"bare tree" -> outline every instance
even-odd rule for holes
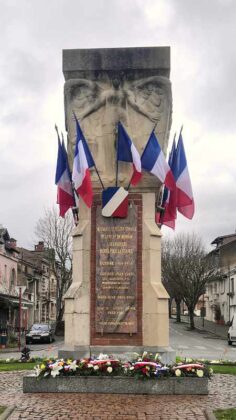
[[[172,300],[175,300],[176,306],[176,322],[181,322],[181,302],[183,299],[182,289],[180,288],[178,283],[172,275],[171,264],[171,254],[172,242],[169,240],[164,240],[162,246],[162,281],[170,297],[169,304],[169,316],[171,319],[171,304]]]
[[[50,260],[52,269],[53,269],[57,284],[57,302],[56,306],[57,310],[56,320],[57,324],[62,320],[64,312],[64,307],[63,296],[71,284],[72,280],[72,240],[71,233],[73,226],[73,217],[68,211],[64,219],[59,216],[57,209],[54,207],[51,209],[46,209],[43,217],[39,219],[36,225],[35,233],[38,238],[44,242],[46,248],[47,256]]]
[[[201,295],[205,293],[207,283],[214,279],[218,279],[219,275],[217,269],[213,260],[207,256],[203,245],[201,239],[194,234],[179,234],[172,240],[168,240],[163,247],[164,251],[162,255],[162,277],[167,284],[172,296],[183,299],[189,311],[190,323],[190,328],[194,330],[194,309]]]

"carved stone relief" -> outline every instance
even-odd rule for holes
[[[118,120],[122,123],[141,154],[154,127],[162,149],[166,151],[171,121],[172,103],[171,84],[168,78],[160,75],[153,75],[153,71],[137,72],[130,73],[124,69],[123,71],[113,71],[81,72],[80,74],[87,77],[79,78],[71,78],[65,82],[65,107],[66,127],[68,134],[68,153],[70,166],[72,166],[76,139],[74,113],[79,121],[82,129],[88,142],[99,172],[106,187],[115,184],[116,162],[116,127]],[[119,185],[128,186],[132,169],[130,165],[119,163]],[[157,179],[149,175],[143,178],[141,186],[158,186]],[[96,173],[92,171],[92,181],[98,186]]]

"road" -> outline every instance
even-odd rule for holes
[[[194,330],[196,331],[188,331],[188,324],[183,323],[177,324],[174,320],[170,320],[170,343],[171,347],[175,350],[177,355],[184,357],[199,358],[203,358],[211,360],[215,360],[224,359],[236,361],[236,346],[229,346],[226,340],[220,339],[215,337],[211,334],[205,332]]]
[[[170,320],[170,345],[176,352],[177,356],[196,358],[203,358],[211,360],[215,360],[224,359],[236,361],[236,346],[229,346],[226,340],[216,338],[212,335],[205,332],[195,331],[188,331],[188,325],[184,323],[178,324],[173,320]],[[63,338],[56,338],[55,342],[51,344],[36,344],[28,346],[31,350],[31,357],[35,356],[48,358],[51,357],[57,357],[59,348],[63,347]],[[5,352],[7,353],[0,352],[0,358],[20,358],[20,352]]]
[[[46,344],[42,343],[26,345],[31,349],[30,356],[33,357],[40,357],[44,358],[57,357],[59,348],[63,346],[64,340],[60,337],[60,338],[56,337],[56,340],[51,344]],[[12,358],[19,359],[21,355],[21,352],[7,352],[7,349],[6,352],[1,351],[0,354],[0,359]]]

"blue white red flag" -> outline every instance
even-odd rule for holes
[[[164,214],[160,216],[159,220],[157,220],[158,214],[156,216],[156,221],[158,224],[158,222],[167,226],[173,229],[174,231],[175,227],[175,221],[177,217],[176,200],[176,187],[175,189],[171,191],[166,187],[165,186],[162,201],[162,206],[164,209]],[[173,169],[173,165],[176,157],[176,149],[175,138],[174,138],[171,150],[168,161],[169,167],[170,165],[171,170]]]
[[[156,176],[160,181],[168,187],[168,189],[173,190],[175,189],[175,181],[172,173],[163,153],[153,130],[150,136],[146,146],[141,157],[142,168]]]
[[[141,163],[140,156],[134,144],[131,140],[123,126],[119,121],[118,126],[118,133],[117,156],[117,160],[120,161],[129,162],[133,163],[133,174],[130,182],[132,185],[136,185],[140,180],[142,176]]]
[[[58,146],[57,165],[56,170],[55,183],[57,186],[57,204],[59,204],[59,213],[61,217],[64,217],[66,213],[70,208],[75,206],[75,203],[73,191],[71,178],[71,174],[69,168],[66,149],[63,141],[61,145],[61,143],[58,134]]]
[[[122,187],[109,187],[102,192],[102,215],[105,217],[111,217],[126,218],[128,213],[128,191],[126,190]]]
[[[176,150],[176,157],[175,161],[173,165],[173,172],[176,182],[176,204],[179,212],[183,214],[186,218],[192,219],[194,214],[194,202],[192,189],[190,177],[188,169],[184,147],[182,136],[182,133],[180,132],[179,138]]]
[[[82,198],[85,203],[89,209],[92,205],[93,197],[92,185],[89,168],[95,166],[95,164],[92,156],[84,136],[79,124],[75,116],[76,124],[76,132],[77,134],[73,167],[72,175],[72,179],[74,183],[74,187],[78,195]]]

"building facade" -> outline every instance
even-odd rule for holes
[[[236,297],[235,293],[236,283],[236,234],[227,235],[218,237],[211,243],[216,247],[210,252],[209,256],[215,259],[216,270],[221,274],[221,278],[208,284],[206,292],[206,319],[220,323],[225,324],[231,321],[234,314],[236,315]]]
[[[26,286],[26,291],[33,306],[30,316],[30,326],[34,323],[51,323],[56,321],[56,282],[54,264],[54,259],[50,257],[51,250],[45,249],[43,242],[39,242],[36,246],[34,250],[28,250],[24,248],[18,248],[19,252],[18,269],[18,275],[20,282]]]
[[[10,237],[7,229],[0,226],[0,338],[7,333],[8,337],[15,334],[20,330],[25,331],[34,323],[54,323],[56,320],[56,311],[57,285],[55,273],[56,268],[52,252],[54,251],[45,249],[42,241],[36,245],[34,250],[28,250],[17,246],[16,240]]]

